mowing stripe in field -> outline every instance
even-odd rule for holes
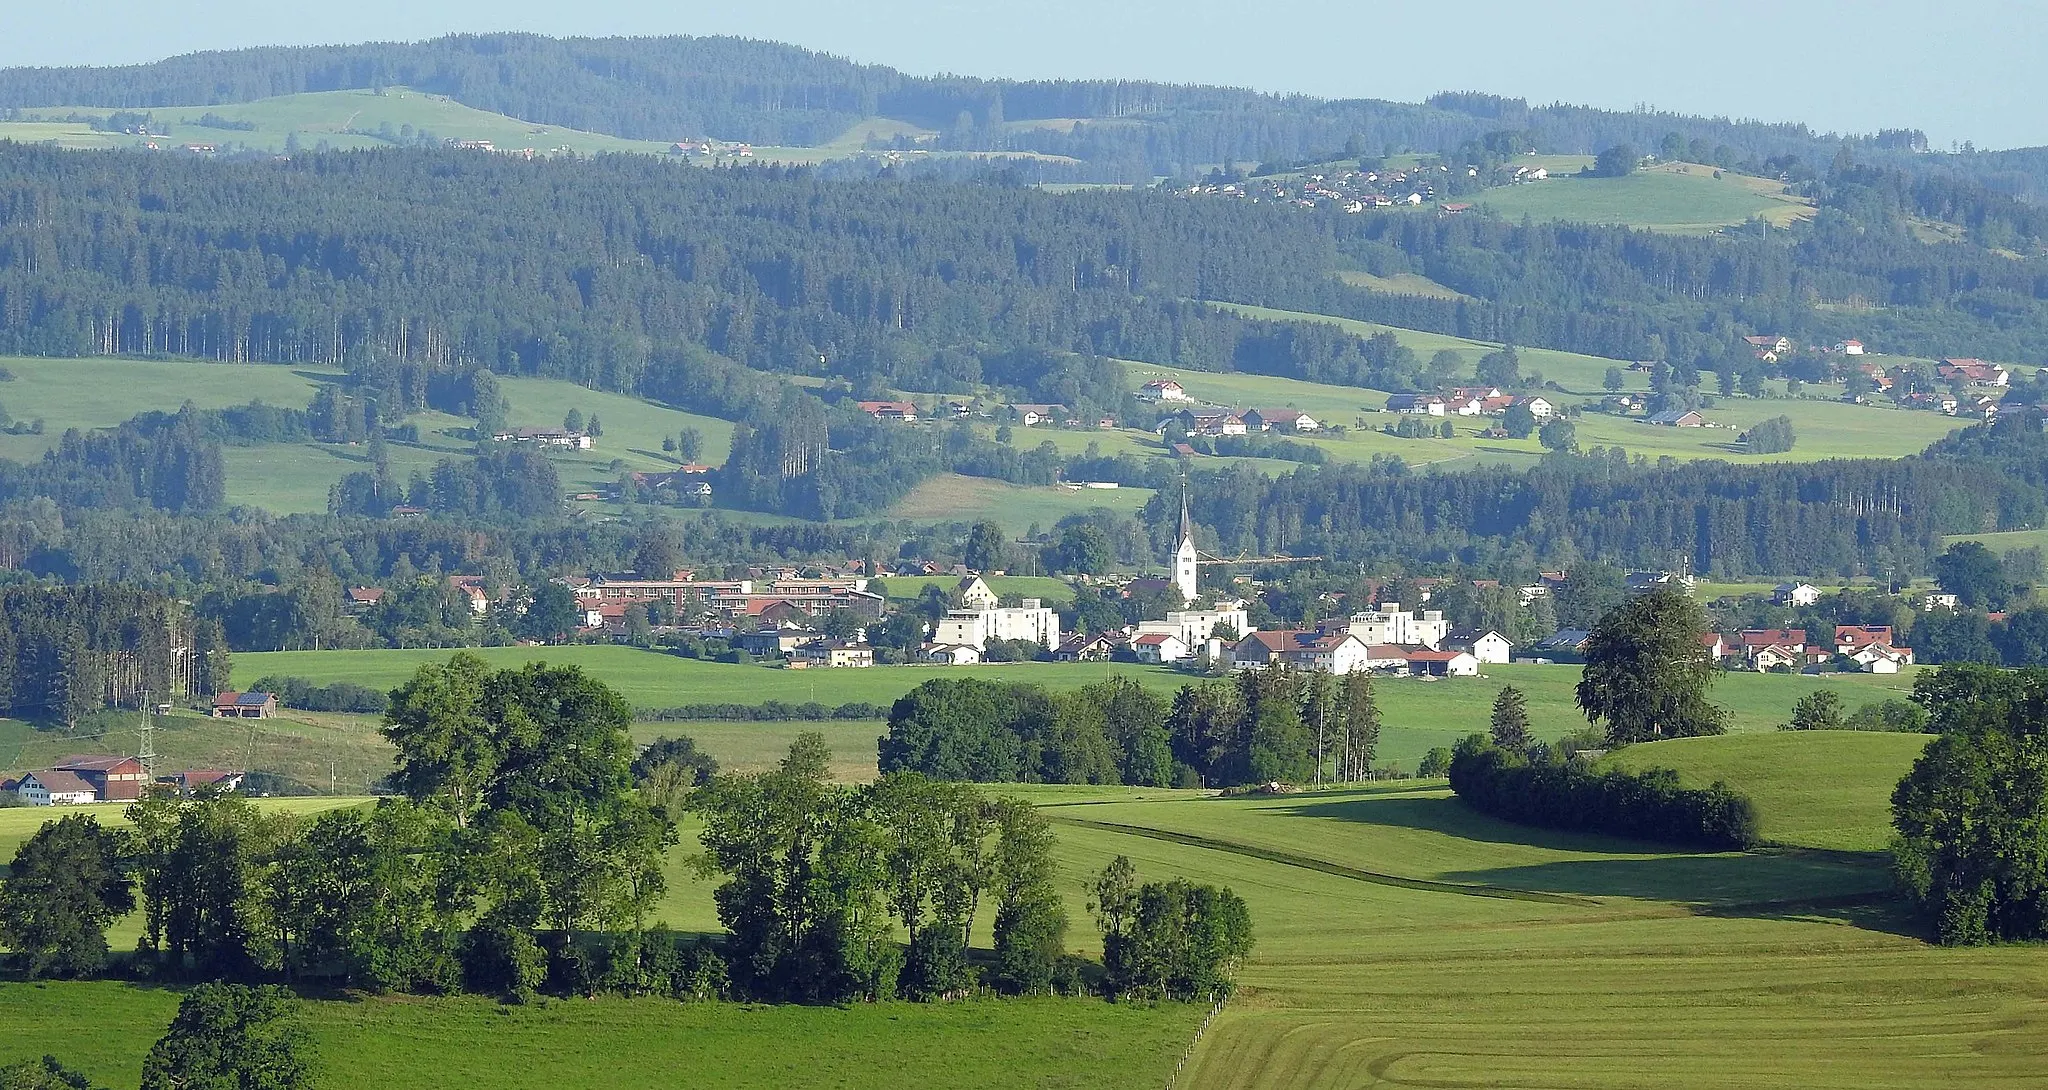
[[[1229,853],[1374,884],[1421,891],[1562,905],[1599,906],[1603,902],[1594,899],[1489,885],[1443,882],[1367,871],[1310,857],[1201,836],[1139,826],[1054,815],[1048,815],[1051,822],[1141,837]]]

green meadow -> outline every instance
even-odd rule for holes
[[[1468,811],[1436,783],[1398,782],[1348,790],[1236,799],[1116,788],[1002,788],[1048,807],[1075,951],[1097,949],[1082,885],[1114,855],[1130,856],[1144,878],[1176,876],[1231,886],[1250,904],[1258,940],[1235,995],[1173,1085],[1213,1090],[1427,1086],[1637,1090],[1710,1086],[1902,1090],[1934,1085],[2024,1088],[2048,1068],[2048,961],[2040,947],[1937,948],[1894,891],[1882,856],[1887,794],[1922,739],[1825,732],[1657,743],[1625,749],[1608,760],[1675,768],[1687,782],[1723,779],[1756,801],[1776,846],[1745,853],[1711,853],[1516,826]],[[359,997],[308,1002],[323,1088],[411,1085],[430,1067],[434,1085],[566,1089],[676,1085],[1132,1087],[1164,1084],[1202,1009],[1062,1000],[790,1009],[607,999],[504,1007],[482,1000]],[[174,992],[114,983],[0,985],[0,1063],[52,1052],[109,1087],[134,1087],[142,1054],[175,1009]],[[680,928],[710,927],[709,885],[680,866],[695,831],[687,828],[661,918]],[[0,852],[28,829],[28,819],[0,811]]]
[[[1585,178],[1559,174],[1542,181],[1486,190],[1469,201],[1513,220],[1565,221],[1626,226],[1667,233],[1708,234],[1761,217],[1779,228],[1814,214],[1813,202],[1790,194],[1783,183],[1725,172],[1701,164],[1663,163],[1620,178]]]

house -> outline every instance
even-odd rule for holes
[[[1199,410],[1188,409],[1182,411],[1173,418],[1178,420],[1184,430],[1191,434],[1215,436],[1224,435],[1247,435],[1248,426],[1243,416],[1227,409]]]
[[[914,403],[899,401],[860,401],[856,403],[860,411],[868,414],[876,420],[902,422],[906,423],[915,422],[918,417],[917,409]]]
[[[1091,635],[1076,633],[1063,642],[1056,652],[1056,657],[1063,662],[1096,661],[1106,661],[1127,644],[1110,633]]]
[[[1028,640],[1048,649],[1058,648],[1062,644],[1058,614],[1036,598],[1026,598],[1016,607],[949,610],[936,624],[933,643],[971,646],[979,652],[991,640],[1011,641]]]
[[[365,609],[377,606],[386,592],[381,588],[373,587],[353,587],[346,592],[347,606],[352,609]]]
[[[1914,661],[1911,648],[1895,647],[1893,640],[1893,632],[1891,626],[1869,625],[1837,625],[1835,632],[1835,653],[1854,659],[1866,669],[1870,669],[1871,656],[1866,656],[1864,652],[1872,650],[1883,653],[1881,657],[1896,659],[1900,665],[1910,665]],[[1871,672],[1896,672],[1895,668]]]
[[[1196,456],[1198,452],[1189,444],[1185,442],[1177,442],[1171,445],[1171,450],[1176,457],[1183,458],[1191,458]]]
[[[169,785],[183,795],[189,795],[202,788],[210,787],[220,791],[229,792],[239,790],[245,778],[244,773],[207,769],[182,771],[158,777],[158,785]]]
[[[1773,602],[1781,606],[1800,607],[1814,605],[1818,600],[1820,593],[1816,587],[1803,583],[1782,583],[1773,588]]]
[[[1232,668],[1246,668],[1271,665],[1294,669],[1317,670],[1335,675],[1341,675],[1369,668],[1371,656],[1367,644],[1346,630],[1332,631],[1312,630],[1254,631],[1235,644],[1231,652]]]
[[[1888,645],[1872,643],[1864,645],[1847,656],[1862,670],[1870,673],[1895,674],[1913,662],[1910,649],[1892,647]]]
[[[1807,632],[1802,629],[1750,629],[1738,633],[1737,643],[1748,665],[1759,672],[1785,668],[1799,669],[1811,661],[1807,646]]]
[[[1520,405],[1528,409],[1533,419],[1540,423],[1549,421],[1557,415],[1556,406],[1546,398],[1539,395],[1527,395],[1512,399],[1511,404]]]
[[[211,717],[251,719],[268,718],[276,715],[278,708],[276,697],[271,693],[226,691],[217,694],[210,712]]]
[[[97,801],[136,801],[142,797],[148,779],[143,764],[137,757],[74,755],[62,758],[50,764],[50,771],[69,773],[86,782],[94,792]]]
[[[1216,636],[1219,630],[1228,630],[1235,638],[1253,630],[1247,611],[1241,607],[1168,611],[1163,620],[1142,622],[1134,630],[1134,635],[1157,632],[1175,634],[1192,650]]]
[[[1712,661],[1718,662],[1728,654],[1728,647],[1723,636],[1717,632],[1702,633],[1699,638],[1702,649]]]
[[[1280,408],[1260,409],[1256,408],[1246,412],[1242,418],[1247,429],[1260,431],[1279,430],[1300,433],[1314,432],[1320,427],[1319,423],[1306,413],[1293,408]]]
[[[993,609],[999,605],[999,598],[979,575],[961,577],[955,589],[955,595],[964,608],[979,610]]]
[[[814,630],[798,627],[775,627],[771,626],[736,635],[732,641],[734,645],[750,654],[772,656],[792,653],[802,645],[823,639],[822,635]]]
[[[1557,654],[1578,655],[1583,653],[1591,634],[1589,630],[1571,629],[1561,629],[1534,644],[1533,649],[1544,654]]]
[[[1054,404],[1016,404],[1011,407],[1020,423],[1028,427],[1044,424],[1057,424],[1065,421],[1068,415],[1068,410],[1064,405]]]
[[[1834,352],[1845,355],[1864,355],[1865,347],[1861,341],[1851,339],[1838,342],[1834,347]]]
[[[1477,397],[1460,397],[1455,394],[1444,399],[1446,403],[1446,412],[1451,415],[1466,416],[1477,416],[1482,414],[1486,399]]]
[[[1447,415],[1448,403],[1444,397],[1433,394],[1395,394],[1388,397],[1386,407],[1388,412],[1441,417]]]
[[[1922,597],[1921,607],[1924,612],[1931,612],[1938,608],[1952,610],[1956,610],[1960,604],[1957,595],[1946,593],[1928,593]]]
[[[1757,350],[1775,353],[1785,353],[1791,351],[1793,344],[1787,337],[1770,335],[1745,336],[1743,340]]]
[[[1182,384],[1170,379],[1147,382],[1133,395],[1140,400],[1155,403],[1169,401],[1186,401],[1190,399]]]
[[[58,770],[41,770],[27,773],[16,783],[15,792],[23,805],[34,806],[79,805],[96,802],[95,792],[89,783],[75,774]]]
[[[454,590],[465,598],[474,614],[481,615],[487,612],[491,604],[490,596],[484,587],[484,575],[450,575],[447,580]]]
[[[1438,650],[1421,649],[1408,651],[1405,658],[1411,673],[1420,676],[1477,676],[1479,660],[1469,652],[1453,650]]]
[[[1491,398],[1502,396],[1504,392],[1497,387],[1491,386],[1465,386],[1452,388],[1446,396],[1450,401],[1484,401]]]
[[[1442,650],[1467,651],[1479,664],[1507,663],[1512,660],[1512,643],[1497,631],[1473,629],[1451,629],[1439,645]]]
[[[979,648],[962,644],[934,643],[922,646],[919,650],[919,659],[926,662],[948,665],[972,665],[981,662],[981,653]]]
[[[1998,387],[2009,386],[2010,375],[2007,369],[2001,365],[1974,358],[1943,358],[1937,365],[1937,375],[1944,380],[1961,380],[1970,384]]]
[[[592,448],[592,438],[587,433],[556,429],[520,428],[493,434],[493,440],[499,442],[530,443],[542,446],[551,446],[587,450]]]
[[[1189,647],[1177,634],[1154,632],[1139,635],[1130,642],[1131,649],[1138,661],[1153,664],[1166,664],[1189,658]]]
[[[1705,423],[1700,413],[1690,410],[1669,410],[1649,416],[1647,422],[1654,425],[1674,427],[1702,427]]]
[[[1468,211],[1473,207],[1470,203],[1455,202],[1440,204],[1440,210],[1443,215],[1450,216],[1460,215]]]
[[[798,645],[795,650],[796,660],[808,667],[829,668],[866,668],[874,665],[872,648],[866,644],[841,640],[819,639]]]

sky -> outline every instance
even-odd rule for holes
[[[1982,148],[2048,145],[2048,23],[2040,0],[1582,0],[1467,0],[1454,6],[1423,3],[1256,3],[1238,0],[779,0],[767,4],[683,0],[360,0],[315,5],[273,0],[75,0],[61,5],[15,1],[0,34],[0,66],[136,63],[203,49],[426,38],[457,31],[525,30],[556,35],[729,34],[788,42],[920,74],[947,72],[993,77],[1112,77],[1249,86],[1260,90],[1414,101],[1440,90],[1471,90],[1620,109],[1643,105],[1676,112],[1809,123],[1819,131],[1870,132],[1882,128],[1920,128],[1941,148],[1967,140]]]

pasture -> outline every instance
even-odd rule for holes
[[[1012,534],[1023,535],[1033,527],[1049,531],[1061,518],[1101,508],[1132,515],[1150,499],[1153,490],[1140,488],[1106,490],[1016,485],[995,479],[943,474],[924,480],[888,510],[889,517],[935,522],[994,520]],[[1076,432],[1043,432],[1019,428],[1013,442],[1032,447],[1049,435],[1076,436]]]
[[[1722,172],[1701,164],[1662,163],[1621,178],[1597,178],[1557,175],[1543,181],[1486,190],[1468,199],[1511,220],[1564,221],[1625,226],[1676,234],[1710,234],[1760,217],[1781,228],[1815,213],[1812,201],[1791,194],[1782,182]]]
[[[1129,855],[1143,878],[1182,877],[1232,886],[1250,905],[1258,941],[1236,997],[1210,1030],[1177,1085],[1212,1090],[1428,1085],[1597,1088],[2030,1086],[2048,1061],[2048,1002],[2039,947],[1936,948],[1893,891],[1881,856],[1856,848],[1882,840],[1887,782],[1922,738],[1791,734],[1648,744],[1624,752],[1630,761],[1727,781],[1756,800],[1780,847],[1745,853],[1711,853],[1516,826],[1466,810],[1438,784],[1403,782],[1340,791],[1224,800],[1193,793],[1101,788],[1004,787],[1049,807],[1074,951],[1097,949],[1082,886],[1113,855]],[[501,1088],[672,1085],[678,1070],[707,1085],[1132,1087],[1163,1082],[1200,1009],[1069,1001],[858,1006],[844,1010],[597,1000],[502,1008],[486,1001],[359,998],[308,1004],[325,1087],[394,1086],[427,1065],[459,1084]],[[0,1062],[53,1052],[111,1087],[133,1086],[142,1053],[173,1012],[175,994],[120,983],[0,985]],[[661,919],[681,928],[709,927],[709,885],[680,867],[694,831],[687,828]],[[1802,815],[1821,776],[1829,777],[1818,820]]]

